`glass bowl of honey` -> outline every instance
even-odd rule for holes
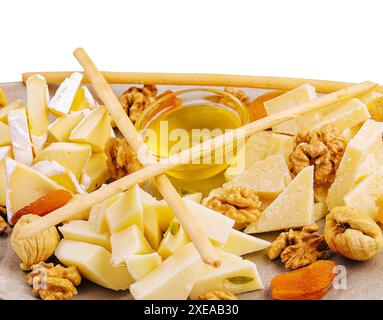
[[[226,132],[244,125],[249,122],[249,113],[246,105],[232,94],[218,89],[196,88],[198,89],[187,89],[174,92],[166,91],[151,105],[145,109],[136,122],[136,128],[142,135],[147,146],[158,161]],[[183,180],[203,180],[214,176],[225,170],[228,165],[228,154],[233,157],[234,147],[224,151],[223,156],[217,156],[214,152],[208,157],[204,157],[189,164],[182,165],[166,173],[172,177]]]

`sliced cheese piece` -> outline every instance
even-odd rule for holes
[[[229,189],[235,186],[244,186],[253,189],[259,196],[270,198],[274,198],[284,190],[291,180],[290,172],[283,154],[277,154],[261,161],[254,162],[252,166],[248,167],[244,173],[234,178],[222,186],[226,189]]]
[[[89,90],[86,86],[81,86],[78,90],[75,96],[71,106],[71,110],[74,111],[82,110],[87,109],[93,109],[97,107],[97,103],[93,97]]]
[[[313,212],[314,220],[315,222],[323,218],[327,215],[328,211],[326,204],[323,202],[317,202],[319,203],[314,203],[314,214]]]
[[[43,149],[48,137],[49,114],[48,112],[49,94],[48,87],[46,81],[44,77],[40,75],[33,75],[26,80],[27,100],[27,105],[29,125],[30,130],[31,138],[35,152],[36,153]]]
[[[85,165],[80,181],[81,184],[86,191],[91,192],[97,189],[108,180],[112,177],[111,176],[107,164],[107,155],[103,152],[96,152],[98,153],[93,153]]]
[[[5,207],[6,205],[6,181],[5,164],[5,160],[7,156],[8,156],[11,149],[10,147],[0,147],[0,206]]]
[[[0,107],[6,106],[8,103],[8,101],[4,90],[0,87]]]
[[[119,199],[106,209],[106,218],[108,223],[109,229],[111,233],[115,233],[120,231],[128,227],[133,225],[137,225],[143,231],[143,208],[140,201],[140,193],[138,185],[135,186],[126,191]]]
[[[91,146],[84,144],[71,143],[65,142],[57,142],[51,144],[46,148],[39,153],[34,160],[35,163],[45,160],[51,161],[55,161],[69,170],[75,175],[76,179],[79,179],[82,173],[84,167],[91,155]]]
[[[158,267],[143,278],[131,285],[130,290],[131,293],[136,300],[186,300],[190,293],[201,271],[203,263],[197,251],[194,247],[192,243],[189,243],[167,259]]]
[[[8,125],[1,122],[0,123],[0,146],[6,146],[11,145],[12,142],[10,133],[9,126]]]
[[[5,162],[6,178],[6,204],[8,220],[10,222],[14,213],[50,192],[61,189],[65,189],[54,181],[48,178],[39,172],[9,158],[6,158]]]
[[[372,120],[367,120],[357,134],[355,136],[349,143],[346,148],[336,175],[335,180],[329,189],[326,202],[329,209],[330,210],[336,206],[344,205],[343,197],[352,189],[355,184],[357,177],[358,168],[365,159],[368,154],[376,149],[382,141],[383,123]]]
[[[165,201],[158,201],[156,202],[151,204],[147,203],[143,208],[144,212],[144,216],[150,217],[147,219],[156,219],[157,223],[159,227],[162,232],[165,232],[169,226],[170,223],[174,217],[174,213],[170,207],[169,207]],[[156,218],[153,217],[155,216]]]
[[[239,256],[262,250],[263,250],[271,245],[271,243],[265,240],[257,238],[240,231],[233,229],[230,234],[228,239],[224,245],[221,248],[223,251]]]
[[[381,168],[380,172],[376,172],[372,174],[366,178],[358,184],[349,192],[344,196],[344,202],[346,206],[356,209],[359,212],[365,213],[375,220],[377,220],[378,213],[380,213],[383,196],[383,171]]]
[[[133,281],[129,274],[128,270],[124,267],[117,266],[113,266],[110,261],[111,259],[111,253],[103,247],[88,243],[63,239],[60,242],[55,251],[55,255],[61,263],[67,266],[76,266],[83,277],[103,287],[114,290],[127,290]]]
[[[85,193],[84,189],[80,185],[73,173],[64,167],[59,164],[55,161],[50,161],[44,160],[34,164],[31,168],[48,177],[66,189],[74,193]]]
[[[12,143],[13,152],[15,160],[25,165],[30,166],[33,161],[33,155],[32,144],[28,125],[28,121],[26,111],[24,108],[18,108],[10,111],[8,115],[9,132],[11,137]]]
[[[110,232],[106,218],[106,209],[110,206],[122,196],[122,192],[118,194],[113,196],[95,205],[91,208],[88,220],[90,224],[91,229],[96,232],[100,234],[102,234],[106,233],[110,234]]]
[[[125,262],[130,275],[136,281],[140,280],[155,269],[161,264],[162,260],[160,255],[156,252],[153,253],[137,255],[131,255],[126,258]]]
[[[10,111],[19,108],[21,108],[23,105],[20,99],[18,99],[1,108],[0,109],[0,121],[6,124],[8,124],[8,115]]]
[[[310,127],[311,130],[318,130],[323,127],[329,125],[336,127],[338,130],[342,131],[348,128],[350,128],[364,122],[370,118],[370,115],[368,110],[366,104],[362,103],[359,99],[349,99],[351,100],[344,101],[331,106],[331,111],[326,114],[321,118],[319,122]]]
[[[263,288],[262,282],[259,276],[256,265],[250,261],[228,253],[223,253],[221,258],[222,264],[218,269],[205,264],[202,269],[197,281],[196,281],[190,294],[190,299],[195,300],[205,293],[212,290],[217,290],[228,291],[234,294],[238,294],[256,290]]]
[[[179,249],[185,245],[190,241],[180,224],[176,217],[170,224],[168,229],[164,235],[164,237],[158,249],[159,255],[164,259],[165,259],[172,255]]]
[[[126,259],[129,255],[140,254],[152,253],[153,251],[146,239],[141,229],[136,226],[138,225],[133,225],[117,233],[113,233],[110,237],[111,244],[112,248],[112,263],[115,265],[119,265],[124,263]]]
[[[108,234],[101,234],[97,233],[91,229],[89,221],[79,220],[74,220],[58,228],[62,234],[65,239],[85,242],[97,245],[103,247],[109,251],[111,251],[111,246]]]
[[[76,127],[85,116],[90,112],[84,109],[83,111],[73,112],[63,116],[59,117],[53,122],[49,125],[48,130],[54,141],[65,142],[69,141],[69,137],[74,128]]]
[[[81,83],[83,77],[81,73],[75,72],[70,77],[65,79],[61,84],[52,98],[49,103],[49,110],[55,115],[59,116],[70,113],[69,112],[72,104],[77,91]]]
[[[103,152],[107,141],[111,135],[110,117],[105,106],[99,106],[82,119],[78,125],[74,128],[69,137],[69,141],[75,142],[86,143],[92,146],[93,151],[98,152]]]
[[[144,207],[143,212],[143,220],[144,234],[150,245],[154,250],[158,249],[163,236],[163,235],[162,231],[160,227],[159,216],[158,211],[154,208],[156,208],[156,205],[152,206],[148,206]]]
[[[302,170],[292,181],[286,188],[263,212],[259,220],[250,224],[245,230],[246,233],[256,233],[280,230],[290,228],[294,228],[304,226],[313,223],[314,198],[313,183],[313,165]]]
[[[271,139],[272,133],[271,131],[261,131],[250,136],[246,141],[244,145],[238,147],[237,154],[233,163],[229,165],[225,172],[225,176],[226,180],[230,180],[236,176],[243,173],[247,167],[251,166],[254,162],[258,161],[263,160],[267,157],[267,151],[269,147]]]
[[[264,102],[264,106],[268,116],[282,111],[283,111],[300,104],[317,98],[317,96],[315,92],[315,88],[310,85],[304,84],[273,99]],[[294,135],[301,129],[310,128],[311,125],[317,122],[320,118],[320,112],[311,112],[306,115],[297,117],[297,118],[287,121],[275,126],[272,128],[274,132],[279,133]]]
[[[271,136],[269,147],[267,151],[267,157],[278,154],[282,154],[285,158],[287,163],[289,163],[289,157],[293,151],[293,150],[295,146],[295,138],[291,136],[282,134],[273,133]]]

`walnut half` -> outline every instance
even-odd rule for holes
[[[327,248],[323,235],[315,234],[319,229],[318,225],[313,224],[308,226],[303,227],[301,231],[295,231],[291,229],[289,231],[281,233],[271,245],[267,253],[270,260],[273,260],[280,257],[282,262],[285,266],[286,269],[291,269],[293,270],[310,264],[316,261],[323,256]]]
[[[234,187],[221,194],[215,196],[208,200],[206,206],[211,209],[221,213],[235,220],[235,224],[234,227],[239,230],[244,229],[249,224],[258,220],[262,214],[261,209],[262,203],[254,190],[244,187]]]
[[[315,132],[303,131],[298,131],[296,138],[296,145],[289,158],[293,175],[297,175],[302,169],[311,165],[314,165],[314,183],[316,187],[329,187],[334,180],[338,168],[344,152],[345,146],[345,142],[343,136],[335,127],[330,126],[326,126]]]

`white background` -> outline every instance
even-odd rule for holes
[[[31,1],[10,0],[1,2],[0,29],[0,82],[18,81],[23,71],[81,70],[71,52],[78,46],[84,47],[101,70],[128,71],[232,73],[239,74],[286,76],[352,81],[372,80],[381,82],[383,62],[382,0],[344,1],[340,0],[302,1],[295,0],[281,1],[272,0],[254,1],[237,0],[227,1],[192,0],[188,1],[164,1],[73,0],[53,1],[35,0]]]

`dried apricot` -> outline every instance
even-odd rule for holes
[[[24,215],[28,214],[32,214],[40,216],[43,216],[65,205],[72,198],[72,194],[68,191],[64,190],[57,190],[51,192],[29,204],[15,213],[11,218],[11,222],[13,225],[16,224],[19,219]]]
[[[248,109],[250,116],[250,121],[254,121],[262,118],[267,116],[266,110],[265,110],[264,106],[264,102],[270,100],[279,96],[286,92],[278,90],[276,91],[272,91],[257,97],[250,105],[249,103]]]
[[[335,262],[328,260],[320,260],[308,266],[289,272],[279,275],[272,279],[271,286],[273,299],[282,300],[320,300],[327,292],[331,287],[334,276],[333,270],[335,266]]]

